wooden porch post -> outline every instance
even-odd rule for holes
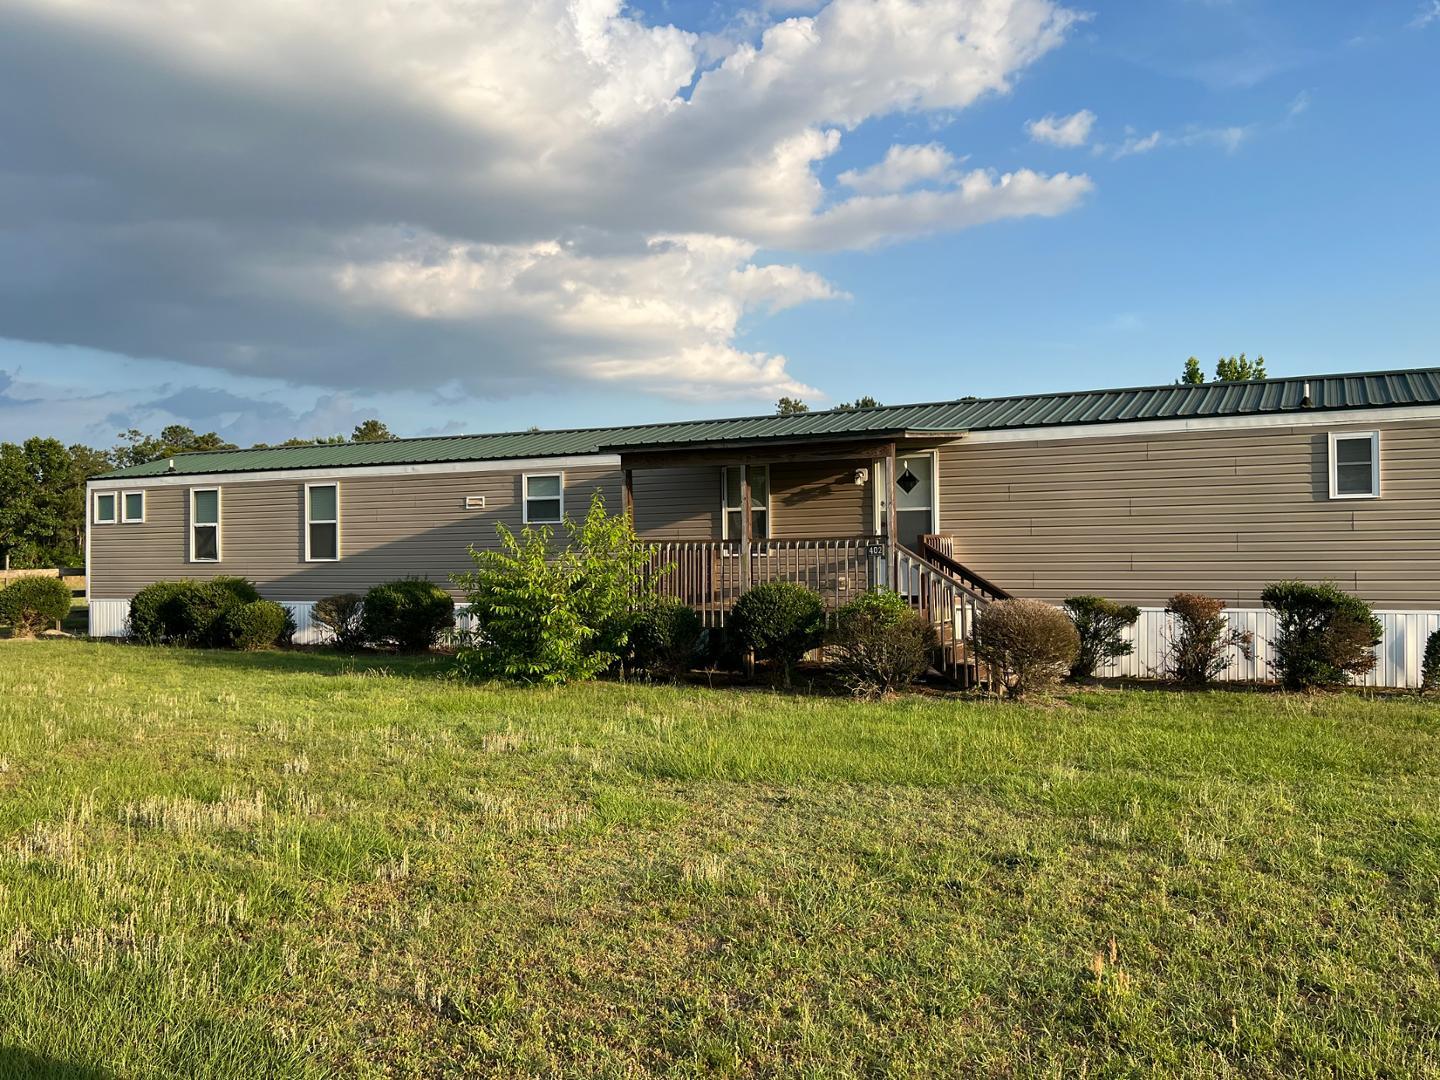
[[[740,464],[741,492],[740,583],[742,592],[751,587],[752,572],[751,555],[752,526],[751,505],[751,489],[749,465]]]
[[[890,579],[888,585],[893,590],[898,590],[898,554],[896,546],[896,526],[897,522],[895,502],[896,458],[895,447],[892,442],[887,449],[884,461],[884,481],[883,495],[885,512],[883,522],[883,527],[886,551],[887,573]]]

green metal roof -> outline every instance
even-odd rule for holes
[[[981,399],[975,398],[847,411],[823,411],[783,417],[773,415],[616,427],[413,438],[381,442],[184,453],[106,474],[101,478],[137,478],[163,475],[313,469],[546,457],[756,441],[801,441],[809,439],[958,433],[1023,428],[1440,404],[1440,368],[1186,385],[1171,385]]]

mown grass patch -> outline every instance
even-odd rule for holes
[[[1036,708],[921,696],[881,705],[768,693],[602,684],[543,691],[469,687],[444,679],[444,660],[356,660],[319,653],[204,653],[69,642],[0,643],[0,1074],[159,1076],[719,1075],[724,1076],[1031,1075],[1398,1076],[1440,1071],[1440,716],[1419,698],[1092,691]]]

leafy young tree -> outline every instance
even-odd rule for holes
[[[1181,380],[1181,384],[1192,385],[1202,385],[1206,382],[1203,370],[1197,357],[1192,355],[1186,360]]]
[[[527,526],[518,534],[497,522],[500,551],[470,549],[474,570],[451,578],[466,595],[475,638],[458,652],[457,669],[467,676],[552,685],[596,676],[617,662],[627,645],[633,610],[653,594],[646,581],[647,552],[627,515],[608,516],[602,495],[595,494],[584,522],[565,521],[567,544],[556,552],[551,528]]]
[[[358,443],[388,441],[394,440],[396,437],[383,422],[374,418],[365,420],[354,427],[350,441]]]
[[[785,396],[776,401],[775,410],[777,416],[790,416],[803,414],[811,411],[809,405],[797,398]]]
[[[1237,357],[1221,358],[1217,360],[1216,371],[1216,381],[1223,382],[1254,380],[1263,380],[1267,377],[1263,355],[1251,363],[1243,352]]]

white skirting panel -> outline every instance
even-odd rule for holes
[[[1377,666],[1357,684],[1378,687],[1417,688],[1420,683],[1424,647],[1430,634],[1440,628],[1440,611],[1387,610],[1374,612],[1384,627],[1384,636],[1377,650]],[[1163,608],[1142,608],[1140,618],[1129,634],[1136,646],[1133,653],[1101,669],[1098,674],[1109,677],[1151,677],[1161,673],[1169,632],[1169,619]],[[1249,662],[1237,657],[1219,679],[1227,681],[1270,681],[1274,677],[1269,665],[1270,655],[1269,642],[1275,631],[1275,615],[1264,609],[1226,609],[1231,625],[1251,632],[1254,638],[1253,657]]]
[[[92,637],[112,638],[126,636],[129,607],[129,600],[112,600],[90,599],[88,603],[88,634]]]

